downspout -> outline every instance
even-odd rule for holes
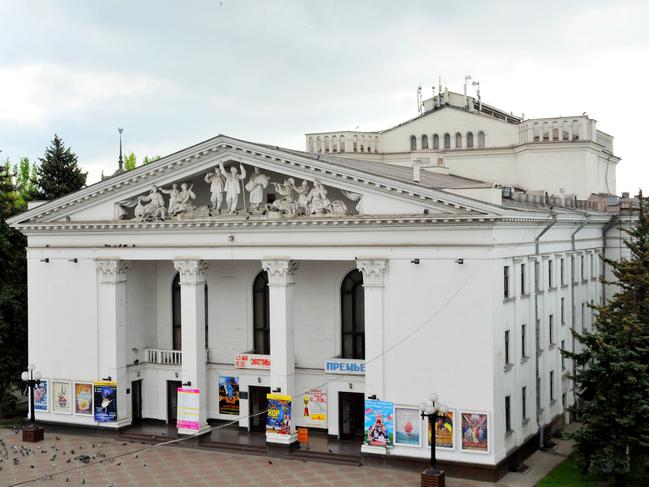
[[[539,345],[536,341],[536,337],[540,337],[540,332],[538,328],[539,324],[538,295],[538,281],[539,277],[535,271],[534,292],[535,320],[535,382],[534,387],[536,398],[536,420],[539,431],[539,449],[543,449],[544,441],[543,427],[541,423],[540,408],[540,391],[538,386],[539,382]],[[557,213],[553,210],[550,211],[551,220],[535,238],[535,255],[538,260],[540,253],[540,246],[539,239],[557,222]],[[538,268],[541,268],[540,263]]]
[[[602,250],[601,271],[601,275],[604,279],[605,277],[606,264],[604,260],[606,258],[607,240],[607,234],[610,229],[615,226],[619,219],[618,214],[613,214],[609,220],[602,230]],[[601,297],[601,302],[603,306],[606,301],[606,286],[604,282],[602,282]]]
[[[576,260],[574,255],[576,250],[575,235],[585,227],[589,220],[589,216],[585,213],[584,219],[578,226],[576,230],[571,235],[571,249],[572,253],[571,264],[570,287],[571,301],[571,329],[574,333],[576,327],[575,326],[576,317],[575,294],[574,284],[575,280],[575,264]],[[573,404],[575,408],[575,418],[576,420],[577,402],[577,397],[575,384],[573,378]],[[571,350],[573,354],[576,352],[576,344],[574,334],[573,332],[571,335]],[[572,374],[574,379],[576,373],[576,366],[574,360],[572,362]]]

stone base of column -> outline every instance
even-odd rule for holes
[[[178,435],[182,435],[189,436],[194,435],[198,436],[199,435],[203,435],[208,433],[211,431],[211,427],[207,423],[199,428],[199,430],[195,430],[180,428],[179,427],[177,431]]]
[[[275,433],[270,433],[266,432],[266,443],[278,446],[290,446],[298,443],[298,437],[296,432],[290,435],[279,434]]]
[[[39,442],[44,440],[44,428],[37,426],[27,425],[22,428],[23,435],[23,439],[22,437],[23,442]]]
[[[431,472],[427,470],[421,473],[421,487],[445,487],[445,472],[443,471]]]

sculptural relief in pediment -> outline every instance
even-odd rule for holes
[[[142,221],[156,221],[253,216],[263,218],[288,218],[318,216],[340,216],[358,213],[357,205],[362,195],[323,185],[318,179],[309,180],[290,177],[277,172],[263,171],[258,167],[230,161],[226,164],[222,162],[204,174],[198,174],[185,180],[162,186],[151,186],[147,192],[117,203],[118,219]]]

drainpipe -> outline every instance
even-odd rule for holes
[[[606,236],[609,230],[618,222],[619,218],[618,214],[613,214],[609,220],[602,230],[602,251],[601,272],[601,276],[605,277],[605,267],[606,265],[604,259],[606,258],[607,240]],[[605,284],[606,283],[602,282],[601,296],[601,300],[602,304],[605,304],[606,292]]]
[[[537,426],[539,430],[539,449],[543,449],[544,442],[543,433],[543,425],[541,424],[540,407],[540,391],[538,386],[539,382],[539,345],[536,341],[536,337],[540,337],[540,333],[538,328],[539,324],[538,288],[539,278],[535,271],[534,294],[535,318],[535,383],[534,387],[536,398],[536,416]],[[555,211],[551,210],[550,214],[551,220],[535,238],[535,254],[537,259],[539,259],[540,251],[540,238],[557,222],[557,214]],[[541,268],[540,262],[538,268]]]
[[[575,277],[575,264],[576,260],[574,254],[576,250],[575,235],[585,227],[590,218],[588,214],[584,214],[584,218],[575,231],[571,235],[571,249],[572,253],[571,264],[570,289],[571,299],[571,330],[575,332],[576,310],[574,301],[575,299],[575,291],[574,287]],[[577,402],[576,387],[573,380],[573,404],[575,408],[575,418],[576,420]],[[571,334],[571,350],[574,355],[576,349],[576,343],[574,334]],[[572,372],[573,378],[576,374],[576,365],[573,359],[572,368]]]

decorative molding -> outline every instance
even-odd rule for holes
[[[205,283],[206,279],[205,272],[207,268],[207,263],[201,260],[174,260],[174,267],[180,274],[180,284],[200,284]]]
[[[380,259],[358,259],[356,262],[357,268],[363,273],[363,287],[383,287],[384,284],[383,280],[384,272],[386,268],[386,260]]]
[[[127,282],[127,270],[129,266],[127,262],[117,259],[113,260],[97,260],[96,263],[98,274],[99,272],[100,281],[106,283],[112,283]]]
[[[262,268],[267,272],[269,285],[285,285],[294,284],[294,274],[298,266],[298,262],[291,260],[285,260],[275,259],[273,260],[266,260],[262,261]]]

